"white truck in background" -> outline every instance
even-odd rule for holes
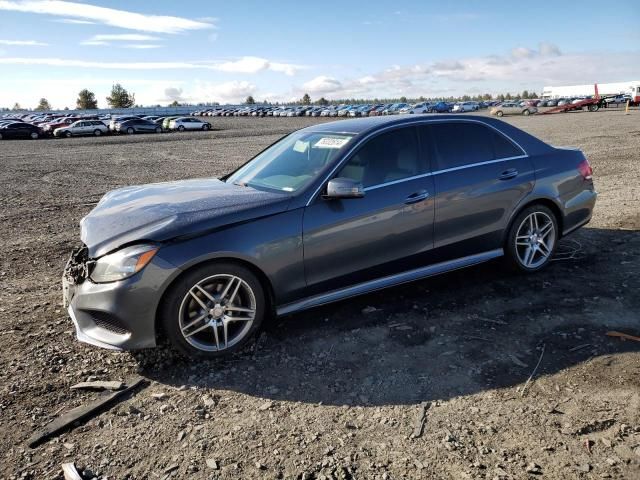
[[[543,88],[542,99],[586,97],[595,95],[594,84],[586,84],[584,85],[556,86],[546,86]],[[634,81],[607,83],[598,83],[598,92],[600,96],[618,95],[629,95],[633,104],[640,104],[640,80]]]

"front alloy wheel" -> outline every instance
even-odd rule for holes
[[[252,272],[240,265],[220,263],[201,267],[187,274],[168,294],[163,314],[164,329],[173,345],[184,354],[191,357],[217,357],[240,349],[251,337],[260,326],[265,312],[265,298],[261,284]]]
[[[558,239],[558,230],[557,221],[553,212],[545,206],[537,205],[526,209],[517,216],[510,229],[507,248],[507,257],[512,265],[521,271],[532,272],[544,268],[550,261],[555,251]]]

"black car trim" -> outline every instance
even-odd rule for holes
[[[278,307],[275,312],[280,316],[300,311],[378,290],[448,272],[482,263],[504,255],[504,250],[500,248],[439,263],[383,277],[329,292],[310,297]]]
[[[464,122],[477,123],[491,128],[509,140],[523,152],[523,156],[508,157],[470,164],[434,172],[429,172],[416,177],[401,179],[402,181],[445,172],[479,165],[520,158],[525,158],[529,156],[524,148],[510,136],[494,126],[484,121],[472,119],[442,119],[434,118],[432,119],[417,119],[405,122],[397,123],[371,131],[350,148],[349,150],[324,179],[310,197],[304,206],[308,206],[312,203],[326,183],[349,158],[360,145],[372,137],[384,132],[404,127],[433,123]],[[368,186],[365,190],[383,186],[384,184]]]

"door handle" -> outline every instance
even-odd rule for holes
[[[417,203],[429,197],[429,193],[425,190],[421,190],[421,191],[413,193],[407,197],[406,198],[404,203],[406,204],[410,204]]]
[[[499,179],[502,180],[506,180],[514,178],[518,175],[519,172],[514,168],[505,171],[500,174]]]

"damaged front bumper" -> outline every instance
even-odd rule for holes
[[[106,283],[95,283],[89,278],[95,261],[90,260],[85,246],[73,251],[66,266],[62,279],[63,303],[75,327],[77,339],[82,342],[105,348],[123,350],[147,348],[156,346],[156,311],[165,285],[169,282],[176,269],[159,259],[148,264],[144,270],[124,280]]]

